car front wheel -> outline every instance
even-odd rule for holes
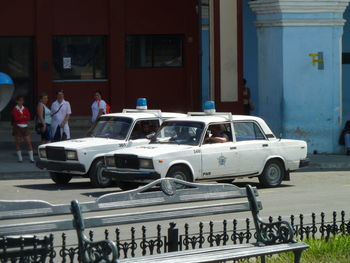
[[[266,163],[263,172],[259,177],[259,180],[263,187],[276,187],[280,185],[284,177],[285,173],[284,165],[283,165],[282,161],[278,160],[271,160]]]
[[[168,172],[166,176],[167,177],[173,178],[185,181],[187,181],[188,183],[190,176],[187,168],[181,165],[177,165],[172,167],[171,167]]]
[[[60,185],[64,185],[68,184],[71,179],[72,179],[72,175],[70,174],[64,173],[50,172],[50,176],[53,181],[57,184]]]
[[[89,172],[90,181],[94,187],[99,187],[104,188],[109,186],[112,184],[112,180],[109,178],[102,175],[102,173],[105,167],[104,164],[103,159],[98,159],[93,162]]]

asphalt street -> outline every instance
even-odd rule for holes
[[[297,172],[291,174],[291,181],[285,181],[280,187],[261,189],[256,178],[248,179],[238,179],[234,183],[241,187],[248,183],[259,188],[259,199],[262,201],[264,208],[261,215],[265,216],[275,216],[279,215],[283,216],[298,215],[301,213],[307,215],[313,212],[317,214],[324,212],[329,215],[334,211],[348,210],[350,214],[349,206],[350,194],[350,171],[310,171],[305,172]],[[61,203],[68,203],[74,199],[81,201],[85,201],[92,200],[104,194],[118,191],[122,191],[118,187],[104,188],[93,188],[90,184],[88,179],[80,178],[74,178],[67,186],[57,186],[49,179],[6,180],[1,180],[0,188],[1,198],[10,200],[19,199],[33,199],[44,200],[48,202],[56,204]]]

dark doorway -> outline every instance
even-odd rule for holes
[[[33,61],[33,37],[0,37],[0,71],[9,75],[13,80],[15,84],[15,90],[12,98],[22,94],[25,98],[25,104],[29,109],[31,113],[31,117],[33,118],[34,108],[34,96],[33,73],[34,64]],[[1,113],[1,120],[10,120],[12,107],[15,105],[14,100],[11,100],[5,109]]]

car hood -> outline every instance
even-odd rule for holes
[[[147,145],[131,147],[118,150],[111,152],[107,155],[122,154],[129,154],[138,155],[139,157],[150,158],[156,157],[161,155],[168,154],[175,152],[179,152],[191,149],[195,146],[186,145],[170,144],[147,144]]]
[[[126,142],[123,140],[118,140],[106,138],[88,137],[85,138],[75,139],[70,140],[51,143],[40,146],[41,147],[51,146],[54,147],[63,147],[67,149],[75,149],[77,150],[84,149],[92,147],[97,147],[107,145],[114,145]]]

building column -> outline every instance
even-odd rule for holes
[[[301,139],[307,141],[309,152],[328,153],[339,152],[338,139],[342,121],[341,74],[341,55],[342,47],[341,42],[344,23],[343,14],[350,0],[268,0],[250,1],[250,6],[257,16],[256,23],[258,39],[258,69],[259,113],[269,124],[277,136],[281,134],[286,138]]]

